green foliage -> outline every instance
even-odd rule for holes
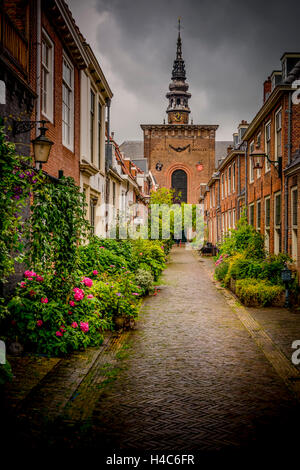
[[[246,258],[263,259],[265,258],[264,240],[263,236],[255,230],[253,226],[249,225],[245,217],[241,217],[237,223],[237,228],[230,231],[230,232],[225,238],[224,242],[220,246],[220,253],[223,254],[225,253],[231,256],[237,253],[244,253]]]
[[[140,287],[142,294],[145,295],[149,293],[152,290],[153,286],[154,279],[150,271],[140,267],[135,274],[135,280],[136,284]]]
[[[100,272],[108,271],[112,273],[115,272],[119,272],[123,267],[127,268],[127,262],[124,256],[116,254],[113,250],[106,248],[103,243],[103,240],[98,239],[97,237],[93,237],[90,242],[86,245],[79,247],[78,252],[79,256],[78,269],[82,272],[89,276],[91,276],[94,269]],[[114,240],[110,240],[113,242],[119,243]]]
[[[274,285],[265,280],[260,280],[249,278],[238,280],[236,282],[236,293],[239,298],[245,305],[250,306],[264,306],[273,304],[279,301],[284,289],[282,286]]]
[[[8,361],[7,360],[5,364],[0,364],[0,387],[4,385],[6,382],[11,381],[13,377],[13,373],[10,365]]]
[[[216,279],[223,282],[227,274],[229,267],[229,263],[225,261],[224,261],[215,267],[215,275]]]
[[[144,240],[140,239],[133,242],[133,255],[137,269],[142,265],[143,266],[147,265],[151,268],[151,272],[155,281],[157,281],[161,273],[166,266],[165,263],[165,254],[163,246],[159,240]]]
[[[150,204],[166,204],[170,206],[173,204],[173,203],[175,192],[174,190],[166,188],[167,187],[162,187],[153,192],[152,190],[150,197]]]
[[[0,127],[0,172],[1,176],[0,181],[0,282],[6,282],[8,276],[14,272],[14,261],[18,260],[24,249],[24,243],[21,235],[24,229],[24,221],[21,216],[24,209],[28,203],[31,188],[36,184],[37,178],[34,171],[28,169],[30,162],[30,157],[17,156],[14,145],[6,141],[4,132],[2,127]]]
[[[72,276],[78,267],[79,261],[77,248],[79,243],[83,243],[88,234],[89,226],[85,218],[85,201],[84,194],[80,192],[80,188],[76,186],[72,178],[62,178],[56,183],[49,181],[45,175],[37,183],[34,190],[34,195],[31,207],[31,215],[27,225],[27,238],[29,241],[28,251],[25,259],[28,265],[44,272],[50,272],[55,270],[58,279],[63,278],[71,285],[73,281]],[[56,287],[55,281],[53,286]]]
[[[229,267],[225,279],[225,284],[228,285],[230,281],[230,278],[235,279],[253,278],[257,278],[261,276],[262,272],[262,265],[260,261],[245,258],[243,255],[239,254],[235,256],[230,258],[228,262]]]
[[[281,276],[281,272],[285,266],[285,263],[293,261],[288,255],[283,253],[276,254],[278,255],[271,254],[263,261],[262,266],[262,272],[260,278],[269,280],[273,284],[282,284]]]

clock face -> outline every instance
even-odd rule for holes
[[[178,111],[175,115],[175,119],[177,122],[181,121],[182,117],[182,114],[179,112]]]

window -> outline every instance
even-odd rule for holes
[[[68,60],[64,56],[63,61],[63,77],[62,110],[62,140],[63,144],[71,150],[73,150],[73,138],[74,116],[73,106],[74,92],[73,88],[74,78],[74,71],[72,66]]]
[[[259,149],[261,146],[261,132],[259,132],[256,139],[256,144]],[[256,172],[257,179],[258,178],[262,177],[261,176],[261,169],[257,169]]]
[[[227,196],[227,170],[225,170],[224,177],[224,185],[225,195],[225,199]]]
[[[265,248],[268,253],[270,249],[270,196],[269,196],[265,198]]]
[[[98,103],[98,164],[99,170],[101,167],[101,134],[102,116],[102,107],[100,103]]]
[[[261,225],[261,201],[259,200],[257,201],[256,214],[256,228],[259,232],[260,231]]]
[[[53,43],[43,30],[42,47],[41,76],[41,108],[43,115],[53,122],[53,62],[54,64],[53,57]]]
[[[90,94],[90,155],[91,163],[95,162],[94,161],[94,132],[95,112],[95,94],[91,89]]]
[[[268,156],[270,160],[271,159],[270,156],[271,138],[271,122],[270,122],[266,124],[265,129],[265,152]],[[267,158],[265,158],[265,170],[266,172],[269,171],[271,166]]]
[[[224,174],[222,174],[221,177],[221,198],[224,199],[225,192],[224,187]]]
[[[90,224],[92,228],[92,232],[95,233],[95,212],[97,200],[91,199],[90,200]]]
[[[253,161],[253,157],[249,155],[249,179],[250,183],[254,181],[254,170]],[[253,140],[250,144],[250,150],[249,154],[253,153],[254,151],[254,142]]]
[[[282,156],[282,113],[280,109],[276,114],[275,117],[275,160],[279,160],[277,159]]]
[[[281,193],[276,193],[274,196],[274,253],[277,254],[281,251]]]
[[[292,254],[291,252],[292,257],[296,262],[297,260],[298,253],[297,246],[298,241],[297,238],[297,223],[298,215],[297,217],[298,209],[298,194],[297,187],[295,187],[291,189],[291,204],[292,226]]]
[[[235,228],[236,224],[236,211],[235,207],[232,211],[232,228]]]
[[[223,212],[222,217],[222,238],[223,240],[226,231],[225,226],[225,215]]]
[[[254,203],[253,203],[249,205],[249,225],[255,226],[254,225]]]
[[[232,214],[230,209],[228,212],[228,230],[231,229],[231,214]]]
[[[113,206],[115,206],[116,200],[116,184],[114,181],[112,184],[112,188],[113,192],[112,190],[113,196]]]
[[[229,167],[228,170],[228,194],[232,193],[231,192],[231,174],[232,170],[230,165]]]
[[[234,162],[232,166],[232,192],[235,192],[236,186],[236,163]]]

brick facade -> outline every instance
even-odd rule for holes
[[[141,125],[144,132],[144,154],[148,161],[150,169],[160,187],[172,188],[172,173],[178,169],[185,171],[187,178],[187,203],[199,203],[200,186],[207,183],[214,169],[215,161],[215,132],[218,126],[211,125],[209,126],[172,124],[174,125]],[[163,166],[161,171],[157,171],[156,165],[159,161]],[[198,172],[197,168],[198,161],[203,165],[203,170]]]

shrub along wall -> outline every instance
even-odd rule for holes
[[[281,253],[277,255],[266,255],[264,248],[264,238],[251,226],[247,222],[245,218],[241,218],[237,224],[237,228],[231,231],[220,247],[220,253],[215,263],[215,277],[222,282],[224,286],[231,288],[245,305],[259,307],[257,306],[273,305],[282,306],[284,302],[284,285],[281,279],[281,272],[286,263],[293,261],[288,255]],[[296,277],[291,286],[291,290],[296,294],[298,290],[298,285]]]

